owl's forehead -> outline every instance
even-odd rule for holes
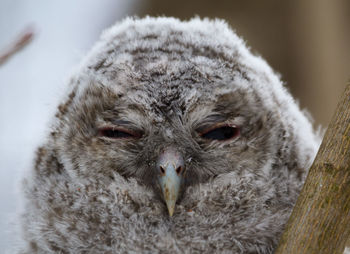
[[[127,57],[118,57],[118,61],[114,62],[112,67],[98,69],[92,74],[105,86],[111,89],[118,98],[115,102],[115,112],[118,112],[119,117],[128,121],[136,119],[147,119],[147,122],[157,123],[158,122],[163,123],[179,116],[187,118],[189,122],[198,121],[210,115],[235,110],[235,105],[238,107],[244,100],[241,95],[249,93],[249,79],[242,77],[242,70],[236,65],[234,69],[229,63],[222,63],[221,59],[211,59],[205,56],[195,56],[184,59],[180,57],[175,58],[167,53],[161,54],[149,61],[142,60],[142,64],[135,62],[135,57],[131,58]]]
[[[179,56],[175,58],[170,54],[158,54],[157,58],[147,61],[142,57],[142,64],[135,60],[135,56],[131,58],[120,56],[111,64],[98,68],[89,68],[94,71],[88,73],[99,83],[112,90],[117,99],[112,104],[113,110],[118,113],[115,117],[129,122],[150,123],[160,123],[171,122],[180,116],[188,123],[199,122],[213,115],[222,115],[221,120],[240,115],[248,114],[254,101],[263,94],[259,93],[254,84],[254,80],[248,75],[244,75],[247,71],[247,67],[231,62],[224,62],[219,58],[209,58],[205,56],[194,56],[184,59]],[[249,112],[262,112],[264,100],[260,99],[261,108]]]
[[[153,69],[145,72],[137,78],[132,80],[128,80],[128,84],[116,84],[114,87],[115,90],[121,92],[121,99],[116,102],[116,108],[127,108],[126,114],[135,113],[142,113],[146,114],[148,119],[152,119],[153,122],[162,122],[175,116],[182,115],[190,115],[195,112],[204,111],[209,112],[214,110],[217,101],[221,94],[235,89],[227,89],[227,85],[221,85],[210,80],[199,74],[197,70],[193,69],[187,69],[185,73],[182,69],[174,70],[174,68],[166,69],[153,68]]]
[[[269,85],[263,88],[264,84],[273,83],[279,83],[278,79],[271,81],[266,78],[265,72],[270,72],[265,63],[250,54],[245,47],[243,42],[222,22],[199,21],[195,19],[187,23],[182,23],[175,20],[167,21],[159,19],[155,20],[151,19],[146,22],[128,21],[110,30],[87,58],[83,65],[83,73],[93,77],[106,86],[112,89],[120,97],[116,103],[116,108],[128,109],[126,115],[136,107],[152,118],[166,117],[173,112],[185,115],[202,108],[209,112],[217,108],[225,108],[225,106],[216,107],[224,94],[240,94],[232,97],[225,97],[243,108],[243,103],[249,104],[258,97],[270,97],[272,89]],[[267,104],[265,98],[259,98],[260,104]],[[231,104],[225,104],[234,109]]]

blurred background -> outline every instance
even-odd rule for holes
[[[14,215],[19,206],[18,201],[19,180],[22,174],[30,168],[35,147],[42,142],[47,132],[48,123],[65,89],[65,81],[78,62],[98,38],[100,31],[127,16],[164,15],[187,19],[197,15],[201,17],[221,18],[226,20],[247,42],[255,54],[259,54],[269,62],[276,72],[280,73],[283,81],[302,107],[307,109],[314,118],[316,127],[320,125],[327,127],[340,96],[350,78],[350,1],[346,0],[265,0],[237,1],[227,0],[214,1],[204,0],[179,0],[175,1],[153,0],[80,0],[70,1],[66,0],[54,1],[0,0],[0,52],[6,52],[24,29],[34,31],[34,36],[27,46],[0,65],[0,250],[8,249],[12,245]]]

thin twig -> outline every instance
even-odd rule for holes
[[[32,27],[28,27],[23,30],[15,40],[11,43],[10,43],[8,47],[0,51],[0,65],[3,65],[11,57],[16,53],[18,52],[31,42],[34,36],[35,35],[34,30]]]

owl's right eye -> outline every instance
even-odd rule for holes
[[[134,131],[123,129],[125,128],[107,127],[103,127],[98,130],[99,136],[104,137],[115,139],[137,138],[141,137],[141,134]]]

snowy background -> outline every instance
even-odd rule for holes
[[[139,0],[93,0],[55,1],[39,0],[35,1],[19,0],[0,0],[0,49],[6,47],[28,24],[34,28],[35,36],[32,42],[25,48],[0,67],[0,186],[0,253],[9,248],[13,239],[11,232],[18,203],[19,181],[21,174],[30,168],[32,162],[35,149],[47,134],[49,122],[61,96],[65,90],[65,81],[75,66],[98,38],[102,30],[119,20],[128,15],[133,15],[139,4]]]

